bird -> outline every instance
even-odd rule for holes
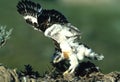
[[[52,60],[54,64],[58,63],[63,60],[69,60],[70,65],[67,70],[63,72],[63,75],[75,73],[74,72],[79,63],[79,61],[81,61],[85,58],[97,60],[103,60],[104,56],[95,52],[90,48],[84,44],[80,42],[81,38],[81,31],[76,27],[71,24],[63,14],[58,11],[54,9],[43,9],[41,5],[38,3],[34,2],[30,0],[22,0],[20,1],[19,1],[16,7],[17,7],[17,9],[18,13],[22,15],[26,22],[27,23],[31,25],[34,29],[39,31],[41,32],[47,37],[53,40],[55,46],[55,50],[54,55],[55,53],[53,60]]]

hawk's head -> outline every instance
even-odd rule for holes
[[[64,15],[63,15],[59,12],[53,9],[51,10],[42,9],[41,5],[37,3],[35,3],[29,0],[23,0],[19,1],[19,2],[17,6],[17,10],[22,16],[23,14],[23,16],[27,23],[31,24],[34,28],[43,32],[52,25],[57,23],[59,24],[63,24],[68,23],[68,22]]]

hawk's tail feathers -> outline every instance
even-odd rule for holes
[[[40,4],[35,3],[29,0],[23,0],[19,1],[19,2],[17,6],[17,10],[20,14],[24,16],[29,15],[34,16],[35,18],[36,15],[41,13],[42,12],[42,8]]]
[[[83,56],[89,59],[98,60],[103,60],[104,56],[102,54],[98,54],[93,51],[92,49],[85,45],[81,44],[80,44],[78,48],[80,56],[79,54],[78,56],[79,60],[83,59]],[[81,56],[81,54],[82,54],[82,55]]]

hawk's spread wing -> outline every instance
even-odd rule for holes
[[[30,25],[34,26],[35,29],[40,30],[44,32],[47,28],[53,24],[58,23],[65,24],[63,23],[68,23],[68,22],[64,15],[63,15],[59,12],[53,9],[52,10],[42,9],[41,5],[37,3],[35,3],[29,0],[23,0],[19,1],[19,2],[17,6],[17,10],[22,16],[23,14],[23,16],[27,23],[32,24]]]
[[[31,24],[31,25],[36,27],[40,24],[38,24],[38,19],[37,21],[38,16],[42,13],[42,9],[40,5],[41,4],[37,4],[31,1],[27,0],[23,0],[19,1],[19,2],[17,6],[17,10],[22,16],[23,14],[23,16],[27,23]]]

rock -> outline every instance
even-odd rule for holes
[[[4,66],[0,65],[0,82],[19,82],[18,77],[18,73],[17,75],[16,69],[11,69],[7,68]]]
[[[68,76],[63,76],[60,70],[58,72],[57,70],[59,69],[54,70],[56,69],[49,71],[48,71],[41,76],[37,71],[33,71],[32,66],[28,65],[25,65],[25,69],[24,71],[20,71],[20,73],[16,71],[18,70],[14,69],[11,69],[6,67],[2,65],[0,65],[0,82],[120,82],[120,72],[112,72],[108,74],[103,74],[101,71],[97,70],[96,72],[96,66],[93,64],[89,62],[85,63],[86,62],[82,63],[81,64],[82,68],[85,68],[83,69],[79,68],[75,71],[78,72],[79,72],[77,75],[76,73],[72,75],[70,74],[66,75]],[[82,73],[80,75],[80,72]],[[84,72],[82,72],[80,71],[82,71]],[[87,65],[88,64],[90,65]]]

